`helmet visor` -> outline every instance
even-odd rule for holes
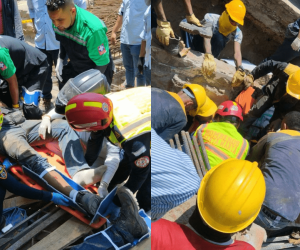
[[[68,80],[68,81],[64,86],[59,92],[57,98],[58,98],[60,103],[64,105],[67,105],[68,101],[75,96],[82,93],[73,83],[73,78],[72,78]]]

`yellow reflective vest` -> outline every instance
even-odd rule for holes
[[[116,126],[121,133],[120,137],[116,131],[115,131],[110,134],[109,139],[112,142],[119,145],[126,140],[147,132],[151,132],[151,87],[138,87],[118,92],[110,93],[106,95],[113,103],[113,121],[110,126],[112,127]]]
[[[198,133],[202,133],[203,140],[211,168],[215,166],[225,160],[231,158],[241,159],[245,159],[247,155],[249,149],[249,145],[248,141],[243,138],[237,130],[234,125],[226,122],[214,122],[199,126],[195,133],[196,138],[198,138]],[[202,154],[200,142],[198,142],[199,148]]]

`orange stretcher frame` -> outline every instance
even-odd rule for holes
[[[54,166],[61,172],[65,175],[71,178],[71,177],[67,171],[64,161],[62,158],[56,155],[45,147],[43,146],[38,146],[33,148],[43,157],[47,158],[49,163],[53,166]],[[10,167],[9,170],[16,176],[25,184],[30,187],[40,190],[46,190],[29,177],[25,175],[21,166],[17,165],[14,166]],[[73,209],[69,207],[59,205],[59,207],[60,207],[71,214],[78,219],[86,224],[90,224],[90,220],[88,220],[82,212]],[[97,229],[104,225],[106,221],[106,219],[102,217],[99,217],[99,221],[96,223],[91,224],[90,226],[95,229]],[[92,185],[88,185],[90,186],[85,186],[84,188],[93,193],[97,194],[98,192],[97,188]],[[6,158],[0,155],[0,159],[2,162]]]

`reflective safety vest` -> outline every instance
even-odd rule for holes
[[[106,95],[113,103],[113,120],[110,126],[112,129],[109,139],[113,144],[119,145],[128,139],[139,135],[143,133],[151,132],[151,87],[138,87],[118,92],[110,93]]]
[[[214,122],[199,126],[195,133],[201,153],[202,153],[200,143],[198,140],[198,133],[202,133],[203,140],[211,168],[215,166],[225,160],[231,158],[241,159],[245,159],[247,155],[249,149],[249,145],[248,141],[243,138],[237,130],[234,125],[226,122]]]

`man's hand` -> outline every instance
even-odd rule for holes
[[[116,34],[117,33],[113,32],[112,31],[110,40],[113,46],[114,45],[116,44]]]
[[[252,74],[248,74],[244,79],[245,89],[249,88],[250,87],[254,86],[254,78]]]
[[[291,46],[293,50],[298,52],[300,49],[300,39],[297,37],[296,37],[292,44],[291,45]]]
[[[216,63],[214,59],[214,56],[211,54],[206,53],[204,57],[204,60],[202,66],[202,71],[204,75],[209,76],[215,72],[216,70]]]
[[[50,116],[46,115],[45,114],[42,118],[42,121],[39,128],[39,131],[38,131],[41,138],[44,140],[46,139],[46,130],[50,135],[51,131],[51,120]]]
[[[161,43],[167,46],[169,45],[169,39],[170,37],[174,38],[175,36],[170,24],[170,22],[166,21],[161,21],[157,19],[157,26],[158,24],[156,31],[156,36],[157,38],[160,42]]]
[[[268,132],[275,132],[281,128],[281,124],[282,120],[278,118],[278,119],[275,120],[270,124]]]
[[[98,189],[98,193],[100,197],[100,198],[104,199],[108,194],[108,189],[107,191],[108,185],[106,182],[103,181],[102,180]]]
[[[138,66],[139,73],[142,74],[143,74],[143,71],[145,62],[145,58],[143,57],[139,57],[138,63],[137,67]]]
[[[245,76],[245,72],[241,69],[239,68],[235,73],[233,77],[231,85],[233,86],[231,87],[239,87],[242,83],[244,80]]]
[[[200,22],[198,18],[197,19],[193,13],[192,15],[188,16],[187,14],[186,18],[188,23],[193,24],[200,27],[204,26],[200,23]]]
[[[62,195],[59,193],[54,192],[52,193],[52,197],[51,202],[52,200],[55,204],[64,206],[68,206],[70,205],[70,201]]]

